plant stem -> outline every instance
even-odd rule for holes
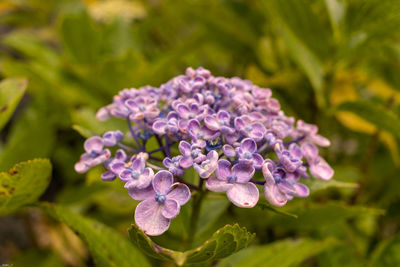
[[[155,135],[155,137],[160,147],[160,148],[164,148],[160,151],[162,151],[165,157],[167,157],[167,152],[166,154],[165,148],[162,142],[162,139],[159,137],[161,136]]]
[[[206,191],[204,191],[202,187],[203,187],[204,180],[200,177],[199,184],[198,186],[199,190],[193,197],[192,210],[192,214],[191,214],[188,237],[186,244],[187,249],[189,249],[192,247],[195,235],[197,230],[198,222],[199,217],[201,208],[202,201],[205,195],[206,195]]]
[[[126,117],[128,126],[131,134],[138,146],[141,151],[145,151],[145,149],[139,141],[136,135],[137,134],[135,134],[130,121],[129,116]]]

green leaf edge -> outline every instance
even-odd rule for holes
[[[207,246],[212,243],[217,236],[223,231],[230,233],[238,229],[241,234],[237,240],[237,235],[233,235],[236,242],[243,238],[247,239],[241,247],[236,246],[235,250],[229,255],[230,255],[248,246],[254,238],[256,234],[248,232],[245,227],[240,227],[237,223],[233,225],[226,225],[218,230],[206,241],[200,246],[194,249],[189,250],[184,252],[176,251],[161,247],[156,244],[136,225],[132,224],[130,229],[128,231],[131,242],[139,248],[147,255],[161,260],[165,260],[174,261],[177,265],[181,266],[186,263],[199,263],[222,258],[227,256],[222,255],[222,257],[214,254],[210,257],[205,259],[202,258],[198,259],[194,258],[204,249],[207,249]],[[218,243],[217,243],[213,249],[214,251],[218,247]]]
[[[15,174],[16,176],[24,166],[25,165],[27,165],[38,162],[42,162],[48,164],[50,169],[49,174],[45,179],[47,179],[47,182],[50,183],[51,177],[52,166],[50,160],[46,158],[36,158],[34,159],[17,163],[8,171],[1,171],[0,174],[10,175],[12,178]],[[14,212],[20,208],[24,206],[32,204],[33,203],[27,203],[22,205],[17,209],[11,211],[11,212],[3,214],[0,213],[0,217],[1,216]],[[39,195],[38,198],[43,194],[46,189],[47,189],[48,185],[47,185]],[[0,208],[1,208],[7,205],[8,201],[5,203]]]

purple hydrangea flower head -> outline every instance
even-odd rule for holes
[[[103,142],[104,146],[111,146],[109,147],[115,146],[118,142],[122,141],[124,137],[123,133],[119,130],[115,130],[117,131],[109,131],[103,134]]]
[[[204,179],[206,188],[215,192],[225,192],[230,201],[237,206],[247,208],[255,206],[259,198],[259,188],[264,187],[264,195],[272,205],[282,206],[295,197],[305,197],[309,195],[309,189],[300,182],[310,174],[317,179],[327,180],[332,178],[334,171],[319,153],[318,147],[330,146],[329,140],[318,134],[318,127],[286,115],[277,99],[273,98],[271,89],[258,87],[250,81],[237,78],[215,77],[205,68],[187,68],[185,74],[175,77],[158,87],[147,86],[122,90],[114,97],[112,102],[98,111],[96,115],[97,119],[103,121],[112,117],[125,120],[130,131],[124,134],[118,129],[87,139],[84,145],[85,152],[75,166],[77,172],[82,173],[99,164],[103,164],[105,171],[100,178],[106,181],[111,181],[118,177],[125,183],[125,187],[132,198],[143,202],[136,207],[135,216],[136,224],[149,235],[160,235],[168,229],[171,219],[178,215],[181,206],[190,199],[190,190],[204,191]],[[190,184],[186,179],[192,167],[201,178],[198,185]],[[116,151],[113,157],[110,151]],[[104,147],[115,147],[109,150]],[[264,180],[259,179],[262,173]]]
[[[156,106],[157,104],[156,100],[153,98],[143,96],[133,99],[129,99],[125,101],[125,106],[129,109],[130,113],[129,117],[133,121],[139,121],[144,119],[151,120],[157,117],[160,111],[159,110]]]
[[[163,160],[163,164],[173,175],[178,176],[182,176],[184,173],[184,169],[180,166],[180,162],[183,157],[182,155],[179,155],[172,158],[167,157]]]
[[[239,207],[249,208],[253,207],[257,204],[259,197],[259,193],[258,189],[255,184],[251,183],[250,180],[253,176],[255,171],[254,167],[251,164],[242,162],[235,164],[232,168],[230,162],[223,159],[218,161],[218,167],[216,171],[216,177],[211,177],[207,180],[206,185],[207,189],[214,192],[226,192],[227,196],[232,203]]]
[[[213,140],[217,138],[220,134],[218,131],[213,131],[209,129],[205,126],[201,126],[199,121],[194,119],[189,121],[188,127],[188,131],[189,135],[193,138],[195,144],[203,149],[206,145],[206,140]]]
[[[253,139],[257,142],[262,140],[263,139],[266,132],[266,128],[265,127],[262,123],[258,122],[252,122],[250,118],[247,116],[240,116],[242,117],[237,117],[234,122],[235,127],[237,131],[238,131],[245,136]]]
[[[240,147],[237,148],[237,154],[239,158],[239,162],[243,162],[248,163],[254,166],[255,169],[261,169],[264,160],[262,156],[260,154],[256,153],[257,149],[257,145],[255,141],[253,139],[249,138],[244,138],[240,144]]]
[[[107,149],[103,149],[104,145],[102,138],[98,137],[97,135],[86,140],[84,144],[84,148],[86,153],[82,154],[80,160],[75,165],[75,170],[79,173],[83,173],[95,166],[104,162],[111,157],[111,151]]]
[[[191,145],[187,142],[182,140],[179,144],[178,148],[181,153],[183,157],[179,160],[179,165],[184,169],[190,168],[193,164],[194,163],[199,163],[204,161],[207,157],[203,154],[201,149],[199,147]]]
[[[104,181],[112,181],[117,177],[124,167],[127,156],[125,151],[121,149],[118,149],[115,154],[115,157],[109,159],[104,163],[104,167],[108,170],[101,175],[101,179]],[[118,163],[119,164],[115,166],[118,168],[112,168],[110,167],[116,164]]]
[[[224,144],[222,148],[223,152],[226,157],[231,158],[236,156],[236,152],[235,148],[234,148],[230,145],[228,144]]]
[[[287,173],[284,169],[277,167],[275,163],[271,160],[267,159],[264,163],[262,169],[263,174],[266,182],[264,185],[264,195],[271,205],[278,206],[282,206],[284,205],[295,196],[302,197],[307,197],[309,194],[309,189],[303,184],[297,182],[295,177]]]
[[[216,114],[205,116],[204,122],[208,129],[215,131],[221,131],[221,133],[228,134],[232,134],[236,131],[231,127],[230,121],[231,123],[231,117],[230,115],[227,111],[221,110]]]
[[[135,159],[124,166],[120,172],[119,171],[119,176],[122,181],[125,182],[125,188],[129,189],[134,188],[142,189],[148,187],[150,184],[154,175],[154,171],[150,168],[145,168],[145,161],[139,158],[135,158]],[[120,168],[119,163],[115,163],[111,168],[115,170]]]
[[[287,171],[292,173],[296,171],[301,165],[302,167],[302,160],[301,160],[303,156],[300,147],[296,144],[294,143],[290,145],[288,149],[284,149],[281,142],[275,144],[275,152],[277,155],[282,165],[284,166]]]
[[[206,159],[200,163],[195,163],[193,164],[194,168],[198,173],[201,178],[206,178],[210,177],[213,172],[217,169],[218,155],[218,153],[214,150],[210,150],[212,151],[208,152]]]
[[[330,141],[326,138],[322,136],[317,134],[319,128],[315,125],[310,124],[306,123],[302,120],[297,121],[297,131],[301,136],[305,136],[305,140],[303,141],[308,141],[315,144],[319,146],[325,147],[330,146]]]
[[[160,135],[167,134],[171,135],[176,134],[179,130],[179,116],[177,112],[172,111],[170,112],[169,112],[166,118],[160,118],[155,120],[152,126],[153,131],[157,134]]]
[[[137,207],[135,213],[135,222],[147,235],[160,235],[166,231],[169,227],[171,219],[175,218],[180,213],[180,207],[189,201],[191,194],[189,189],[185,184],[173,182],[173,176],[170,172],[162,170],[158,172],[154,177],[150,188],[145,189],[145,193],[141,193],[135,194],[140,190],[136,189],[131,189],[131,196],[140,196],[138,200],[143,200]]]

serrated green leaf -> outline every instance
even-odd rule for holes
[[[0,82],[0,130],[3,128],[10,118],[16,108],[24,93],[26,89],[28,83],[28,79],[18,78],[10,78],[4,80]]]
[[[385,130],[391,133],[398,138],[400,138],[400,119],[393,112],[389,111],[382,106],[375,104],[371,102],[363,101],[356,101],[352,102],[347,102],[340,104],[337,110],[343,111],[348,111],[352,112],[375,125],[378,129]]]
[[[250,233],[244,228],[239,227],[236,223],[235,225],[227,225],[216,231],[211,238],[198,248],[183,252],[175,251],[164,248],[157,245],[135,225],[132,225],[129,231],[129,235],[132,242],[148,255],[161,260],[172,260],[180,266],[186,263],[197,263],[206,262],[223,258],[228,256],[248,246],[248,245],[253,239],[255,235]]]
[[[11,213],[23,206],[35,202],[46,189],[50,181],[52,167],[48,159],[36,159],[30,161],[18,163],[8,172],[0,172],[0,215],[3,215]]]
[[[322,241],[318,241],[309,239],[301,239],[299,240],[289,240],[277,241],[267,245],[246,249],[233,256],[223,260],[218,265],[218,267],[227,266],[243,267],[274,266],[278,266],[282,267],[298,265],[306,259],[318,254],[323,251],[336,245],[338,241],[331,239],[327,239]]]
[[[96,266],[113,266],[117,267],[124,266],[133,266],[144,267],[151,266],[145,257],[124,237],[110,228],[97,221],[86,218],[78,214],[73,213],[69,209],[62,206],[58,206],[48,203],[44,203],[40,206],[55,219],[66,224],[67,225],[80,236],[87,245],[94,259]]]

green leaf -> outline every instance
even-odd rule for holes
[[[332,187],[340,188],[344,188],[355,189],[359,187],[358,183],[353,183],[338,181],[334,179],[329,180],[327,181],[316,179],[309,179],[304,181],[304,184],[309,188],[311,193],[313,193],[319,190],[321,190]]]
[[[377,247],[373,253],[370,261],[368,266],[399,266],[400,264],[400,253],[399,255],[400,247],[400,236],[398,235],[397,235],[393,237],[379,243]]]
[[[330,238],[322,241],[318,241],[309,239],[291,240],[276,241],[271,244],[243,250],[237,254],[223,260],[218,265],[218,267],[227,266],[243,267],[274,266],[284,267],[287,266],[294,266],[299,264],[308,258],[316,255],[323,251],[332,247],[339,243],[335,240]]]
[[[87,245],[94,259],[96,266],[131,266],[146,267],[150,265],[146,258],[126,239],[121,235],[110,228],[97,221],[92,220],[72,212],[66,207],[53,205],[49,203],[44,203],[40,206],[55,219],[66,224],[67,225],[80,236]]]
[[[235,225],[227,225],[216,231],[210,239],[197,248],[183,252],[175,251],[158,246],[140,229],[137,226],[133,225],[129,231],[129,235],[132,242],[146,254],[155,258],[163,260],[172,260],[180,266],[186,263],[197,263],[206,262],[223,258],[228,256],[248,246],[248,245],[253,239],[255,235],[250,233],[244,228],[239,227],[236,223]]]
[[[269,225],[274,226],[279,226],[288,229],[313,229],[318,228],[322,225],[326,226],[343,221],[350,218],[354,218],[365,215],[384,215],[386,211],[362,206],[349,206],[343,203],[338,202],[334,202],[322,204],[317,204],[307,203],[303,200],[298,206],[286,207],[281,208],[282,211],[292,212],[298,215],[297,219],[280,216],[275,216],[269,220]]]
[[[27,79],[17,78],[9,78],[11,79],[6,79],[0,82],[0,130],[3,128],[10,118],[16,108],[24,93],[27,87],[28,81]]]
[[[278,34],[281,35],[290,55],[297,65],[301,68],[308,78],[315,92],[317,103],[322,108],[325,104],[323,83],[324,75],[324,67],[322,61],[330,52],[331,43],[329,36],[320,19],[312,10],[310,6],[295,0],[290,0],[284,1],[274,0],[272,1],[265,1],[266,8],[269,12],[269,17],[275,18],[278,25],[280,25]]]
[[[74,60],[79,63],[87,64],[94,63],[98,60],[101,48],[101,33],[95,27],[94,23],[86,12],[82,11],[77,11],[79,12],[67,14],[61,19],[60,33],[63,46],[67,54]]]
[[[6,145],[2,149],[0,156],[0,170],[6,171],[18,162],[41,157],[49,157],[55,141],[55,130],[54,125],[49,114],[44,112],[37,107],[30,105],[12,126],[9,135]]]
[[[336,110],[343,111],[348,111],[352,112],[375,125],[378,129],[387,131],[391,133],[398,138],[400,138],[400,120],[393,112],[389,111],[382,106],[375,104],[371,102],[363,101],[356,101],[352,102],[346,102],[341,104]]]
[[[30,161],[18,163],[8,172],[0,172],[0,215],[8,214],[15,211],[22,206],[35,202],[46,189],[50,181],[52,167],[48,159],[35,159]]]

